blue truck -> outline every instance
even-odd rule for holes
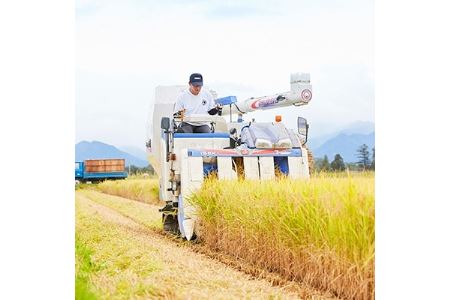
[[[127,178],[128,174],[125,170],[125,159],[97,159],[93,160],[75,161],[75,180],[82,182],[94,182],[106,180],[123,179]]]

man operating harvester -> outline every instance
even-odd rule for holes
[[[213,97],[207,90],[202,90],[203,82],[203,78],[201,74],[197,73],[190,74],[189,83],[189,89],[185,90],[178,97],[174,109],[174,114],[176,114],[183,110],[184,116],[189,116],[193,114],[206,114],[215,115],[221,111],[221,107],[215,104]],[[210,133],[210,128],[208,123],[194,122],[182,122],[179,127],[178,131],[186,133]]]

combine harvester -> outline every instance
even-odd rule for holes
[[[201,115],[184,116],[180,113],[173,114],[173,110],[177,97],[187,86],[158,86],[156,90],[152,121],[153,127],[152,132],[153,138],[146,142],[149,160],[159,177],[160,185],[160,199],[166,202],[166,206],[161,209],[164,231],[179,234],[189,240],[196,237],[196,216],[195,207],[189,203],[189,195],[199,189],[207,176],[214,172],[220,181],[239,178],[258,180],[272,180],[278,172],[294,179],[308,179],[310,174],[308,157],[312,158],[309,154],[305,144],[307,140],[308,126],[305,118],[297,117],[297,132],[287,128],[281,122],[281,117],[277,117],[275,123],[243,122],[243,115],[250,112],[289,106],[300,106],[308,104],[312,97],[312,91],[309,74],[297,73],[291,75],[291,88],[289,92],[239,101],[233,96],[216,99],[216,103],[223,106],[221,116]],[[182,121],[211,123],[212,133],[177,133],[178,126]],[[209,91],[215,96],[215,91]]]

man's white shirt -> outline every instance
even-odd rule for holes
[[[198,95],[193,95],[188,88],[180,94],[177,99],[175,104],[174,111],[175,112],[185,109],[185,116],[189,116],[193,114],[208,114],[208,111],[215,107],[215,103],[212,94],[202,88]],[[197,126],[208,124],[206,123],[188,122],[189,124]]]

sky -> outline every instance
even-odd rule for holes
[[[282,108],[251,115],[258,121],[272,121],[275,114],[281,114],[287,127],[295,129],[297,115],[307,118],[310,125],[310,137],[325,135],[356,121],[374,121],[374,2],[369,0],[263,1],[218,1],[212,0],[172,1],[132,0],[124,1],[76,0],[76,142],[96,140],[119,146],[127,145],[143,149],[149,133],[150,112],[156,86],[187,84],[190,73],[199,72],[203,74],[205,84],[217,92],[219,97],[234,95],[238,100],[289,91],[290,87],[290,74],[298,72],[310,73],[313,95],[311,102],[307,106]]]

